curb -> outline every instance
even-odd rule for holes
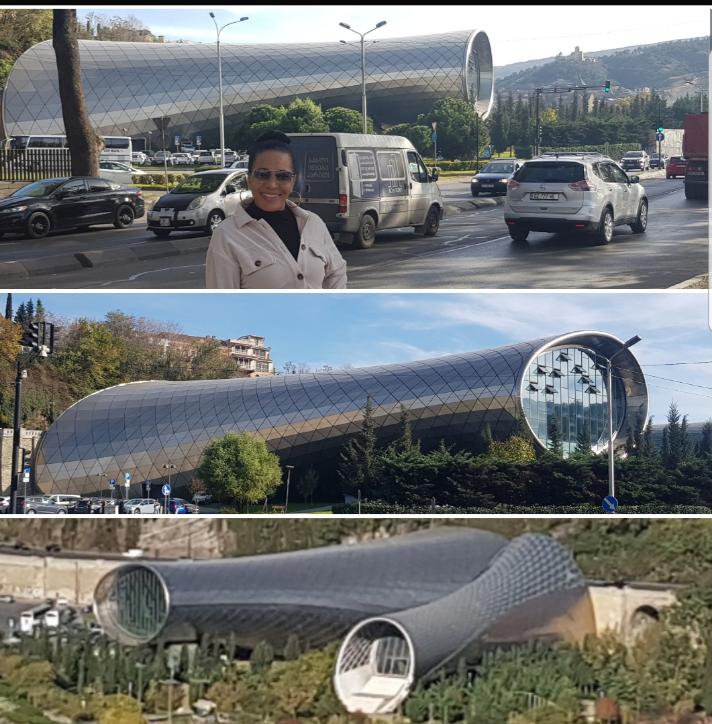
[[[184,239],[149,241],[117,249],[88,250],[44,257],[23,259],[7,262],[0,262],[0,280],[5,281],[24,280],[34,276],[87,268],[93,268],[117,263],[132,262],[161,258],[206,251],[210,242],[209,238],[188,238]]]
[[[480,208],[500,206],[504,205],[505,196],[500,196],[480,198],[479,197],[457,202],[446,203],[445,209],[447,213],[451,213],[455,214],[472,210],[472,208]]]
[[[709,274],[701,274],[672,286],[668,289],[707,289],[709,286]]]

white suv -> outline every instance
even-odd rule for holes
[[[648,212],[648,197],[637,176],[629,176],[611,159],[603,155],[587,153],[546,154],[526,162],[509,181],[504,208],[504,218],[514,243],[524,243],[530,231],[582,233],[593,232],[599,244],[607,244],[612,240],[614,226],[628,224],[636,234],[646,231]]]

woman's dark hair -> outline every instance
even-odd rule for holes
[[[261,152],[274,150],[288,154],[291,159],[293,167],[296,171],[296,163],[294,153],[291,147],[289,137],[284,133],[277,131],[269,131],[259,136],[252,145],[248,148],[248,173],[252,172],[256,158]]]

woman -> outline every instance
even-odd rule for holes
[[[294,157],[287,135],[277,132],[271,132],[261,136],[249,150],[248,185],[253,197],[238,205],[236,212],[224,220],[213,232],[207,255],[206,274],[206,287],[229,289],[333,289],[346,287],[346,264],[336,247],[324,222],[315,214],[300,208],[288,199],[294,188],[296,178]]]

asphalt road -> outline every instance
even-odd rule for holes
[[[628,226],[616,228],[612,243],[600,247],[585,237],[532,233],[525,247],[514,246],[508,236],[500,204],[473,208],[468,179],[441,184],[447,204],[457,205],[457,210],[448,214],[435,238],[416,237],[412,228],[379,232],[375,246],[367,250],[340,248],[348,263],[349,288],[360,289],[458,288],[463,289],[502,288],[668,288],[708,270],[708,202],[685,200],[682,179],[645,178],[644,182],[650,201],[648,232],[634,235]],[[123,261],[58,273],[37,275],[10,283],[17,288],[68,288],[187,289],[204,287],[204,250],[161,256],[159,244],[145,227],[145,218],[126,230],[107,229],[59,233],[39,241],[0,239],[0,262],[31,257],[41,259],[54,254],[92,250],[120,250],[137,243],[142,250],[156,250],[157,258]],[[172,234],[170,239],[181,239],[207,243],[207,237],[197,232]]]

